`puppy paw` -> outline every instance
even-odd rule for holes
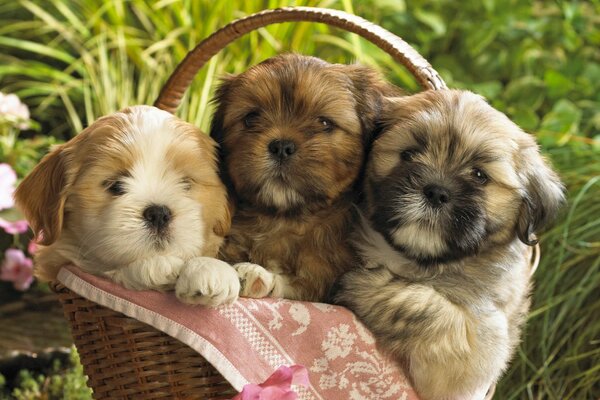
[[[240,295],[245,297],[258,298],[268,297],[271,293],[274,287],[275,279],[275,275],[259,265],[247,262],[243,262],[234,265],[240,280],[241,288]]]
[[[165,291],[173,289],[180,273],[184,265],[184,261],[180,258],[175,256],[157,256],[152,258],[137,260],[130,264],[116,270],[106,272],[105,275],[120,284],[130,289],[137,290],[145,290],[149,289]]]
[[[155,270],[151,279],[156,288],[160,290],[172,290],[177,281],[179,275],[184,265],[183,259],[173,256],[158,256],[156,262]]]
[[[227,263],[213,258],[205,257],[197,257],[188,261],[182,269],[175,286],[175,291],[176,295],[182,302],[190,304],[199,304],[214,307],[225,304],[231,304],[237,299],[240,291],[240,283],[236,271]]]

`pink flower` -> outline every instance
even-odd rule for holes
[[[34,255],[37,251],[39,246],[38,245],[35,240],[30,240],[30,241],[28,245],[27,250],[30,255]]]
[[[308,387],[309,384],[308,373],[305,367],[298,365],[289,366],[280,366],[263,384],[249,384],[245,385],[241,393],[235,396],[232,400],[296,400],[298,397],[297,393],[290,388],[292,384]]]
[[[20,99],[15,94],[11,94],[5,95],[0,92],[0,117],[6,117],[10,120],[14,120],[20,123],[16,126],[20,129],[27,129],[29,126],[29,122],[30,115],[28,107],[20,101]]]
[[[2,264],[0,271],[0,280],[13,282],[14,288],[21,291],[27,290],[33,281],[33,264],[31,259],[27,258],[21,250],[10,248],[5,251],[5,259]]]
[[[17,176],[11,166],[5,163],[0,163],[0,210],[13,207],[14,203],[13,198],[14,186],[17,180]]]
[[[3,228],[5,232],[12,235],[19,234],[27,232],[28,228],[28,224],[26,220],[18,220],[13,222],[4,220],[5,219],[0,218],[0,228]]]

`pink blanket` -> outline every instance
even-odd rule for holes
[[[377,351],[372,335],[347,309],[331,305],[275,299],[241,299],[232,305],[213,309],[182,304],[172,293],[161,293],[153,291],[131,291],[104,279],[85,273],[71,265],[60,270],[58,280],[71,290],[90,300],[148,324],[185,343],[204,357],[240,392],[245,384],[264,382],[279,366],[297,364],[305,366],[309,373],[309,388],[296,387],[300,399],[345,400],[375,400],[394,399],[411,400],[417,397],[400,370]]]

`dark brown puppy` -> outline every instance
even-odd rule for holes
[[[243,284],[241,295],[253,297],[271,296],[314,301],[322,300],[330,286],[339,275],[355,263],[355,255],[346,241],[353,219],[352,205],[357,193],[354,189],[364,162],[367,145],[375,128],[374,122],[379,112],[382,93],[394,91],[372,70],[366,67],[331,64],[313,57],[288,54],[269,59],[237,76],[227,78],[218,89],[215,100],[217,107],[210,134],[221,146],[222,174],[237,204],[232,229],[221,252],[222,259],[235,264]]]

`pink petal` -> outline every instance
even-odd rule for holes
[[[11,265],[17,265],[22,263],[26,258],[24,254],[20,249],[10,248],[5,251],[5,264]]]
[[[301,385],[305,387],[310,386],[310,383],[307,369],[301,365],[293,365],[289,367],[292,371],[293,376],[292,381],[292,385]]]
[[[8,185],[14,185],[15,182],[16,184],[17,176],[15,172],[9,164],[5,163],[0,163],[0,183]]]
[[[280,388],[276,387],[268,387],[264,388],[260,395],[259,400],[298,400],[298,394],[292,390],[284,390]]]
[[[255,384],[246,384],[243,388],[242,392],[235,396],[232,400],[259,400],[260,393],[263,391],[263,388]]]
[[[263,383],[259,385],[264,388],[271,386],[275,386],[280,388],[290,390],[293,378],[293,373],[290,367],[285,366],[281,366]]]
[[[31,284],[33,280],[33,263],[31,259],[27,258],[20,249],[6,249],[5,257],[0,270],[0,278],[1,280],[13,282],[13,286],[18,290],[26,290]]]
[[[254,384],[249,384],[245,385],[241,393],[235,396],[232,400],[296,400],[298,396],[296,392],[291,389],[292,384],[308,387],[310,385],[308,376],[308,372],[304,366],[298,365],[289,366],[281,366],[263,383],[258,385]]]
[[[7,114],[20,118],[29,119],[29,111],[26,105],[22,103],[18,97],[14,94],[10,94],[5,96],[1,99],[0,108],[0,113]]]
[[[10,222],[0,218],[0,227],[4,229],[5,232],[12,235],[16,234],[20,234],[24,233],[28,231],[28,224],[26,220],[21,220]]]
[[[0,163],[0,210],[3,209],[13,207],[14,205],[13,197],[12,197],[14,190],[14,185],[17,180],[17,176],[11,166],[5,163]]]
[[[13,287],[17,290],[22,291],[26,291],[31,285],[33,281],[33,276],[31,275],[24,279],[20,279],[13,282]]]
[[[280,366],[263,384],[259,385],[263,387],[272,386],[276,386],[282,388],[289,389],[293,383],[307,386],[309,385],[308,373],[305,367],[300,365],[293,365],[291,366]]]
[[[34,255],[37,251],[39,246],[38,245],[34,240],[30,240],[29,244],[28,245],[27,250],[30,255]]]

